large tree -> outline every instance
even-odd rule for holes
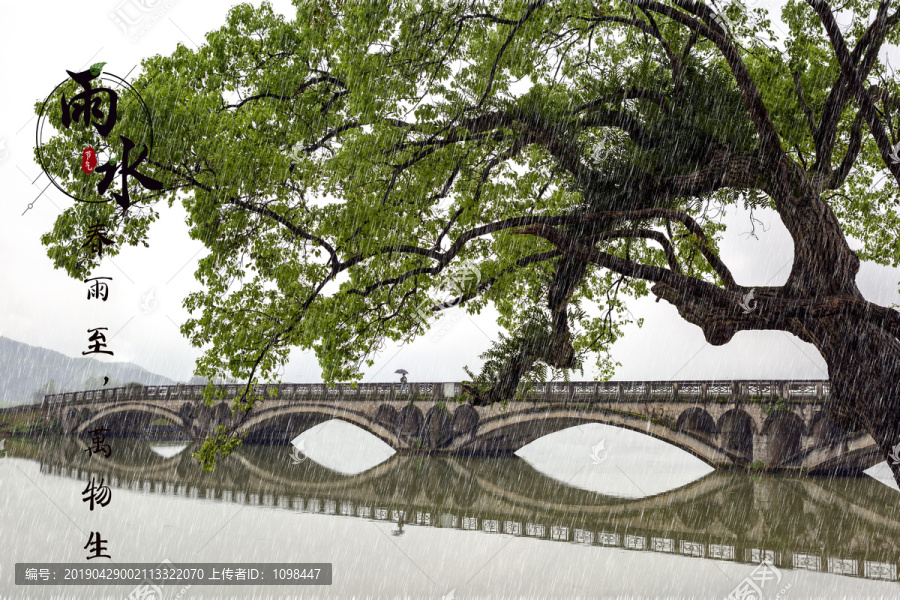
[[[293,347],[315,349],[327,382],[360,378],[360,365],[382,339],[412,340],[449,304],[435,300],[435,291],[458,282],[456,302],[472,313],[492,302],[506,331],[469,388],[473,403],[509,400],[523,378],[576,368],[590,355],[607,375],[616,365],[607,351],[623,330],[625,297],[651,294],[672,304],[715,345],[726,344],[739,330],[784,330],[817,347],[827,364],[832,387],[829,415],[841,428],[869,431],[886,455],[900,440],[900,313],[865,300],[855,282],[861,259],[896,266],[900,161],[891,158],[898,125],[898,82],[883,62],[884,49],[899,42],[898,15],[885,1],[845,0],[836,17],[826,2],[789,0],[781,13],[790,32],[776,37],[764,11],[728,4],[676,0],[379,2],[296,2],[296,18],[286,20],[268,7],[238,6],[197,51],[180,46],[170,55],[147,58],[135,85],[152,111],[155,134],[149,173],[165,184],[164,192],[136,194],[127,213],[110,203],[73,205],[42,239],[55,265],[80,279],[99,263],[81,243],[87,227],[98,220],[114,232],[113,256],[122,245],[143,243],[162,202],[184,204],[193,236],[210,249],[195,273],[203,287],[184,302],[195,315],[182,328],[194,345],[207,348],[196,369],[199,375],[240,377],[248,383],[235,409],[253,408],[252,383],[273,377]],[[794,241],[793,268],[784,286],[752,288],[738,284],[716,249],[724,227],[712,216],[734,204],[775,209]],[[91,182],[60,143],[53,168],[75,191]],[[200,452],[206,465],[235,445],[230,431],[222,430]],[[751,290],[759,304],[750,312],[740,306]],[[900,466],[889,462],[899,482]]]

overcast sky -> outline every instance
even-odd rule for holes
[[[188,237],[184,210],[161,208],[162,218],[150,227],[150,248],[127,248],[114,260],[106,257],[94,276],[113,276],[108,302],[87,301],[85,284],[55,270],[38,238],[50,229],[59,211],[73,201],[51,187],[26,211],[49,182],[32,158],[35,124],[32,105],[66,77],[65,70],[82,70],[96,62],[107,62],[103,70],[124,76],[145,56],[171,53],[180,41],[192,49],[203,42],[205,33],[222,25],[230,3],[189,0],[100,0],[90,5],[62,0],[6,3],[0,26],[0,65],[5,92],[0,98],[0,335],[74,356],[87,349],[87,328],[109,327],[110,360],[130,361],[178,381],[190,378],[199,352],[178,331],[189,315],[182,307],[183,297],[200,286],[193,276],[198,260],[206,253],[202,245]],[[784,332],[741,332],[725,347],[708,346],[699,328],[682,320],[672,305],[649,298],[632,304],[633,315],[646,319],[643,329],[631,325],[613,350],[621,365],[615,379],[639,379],[826,378],[827,368],[815,348]],[[493,310],[471,318],[454,308],[423,337],[407,347],[387,346],[374,366],[366,371],[364,381],[393,381],[398,367],[410,371],[410,381],[457,381],[465,377],[463,366],[478,367],[478,355],[487,349],[499,330]],[[721,252],[739,284],[749,286],[778,285],[786,282],[792,258],[792,243],[775,213],[757,213],[756,238],[747,234],[751,227],[748,213],[734,210],[725,217],[729,228]],[[899,271],[864,263],[857,282],[868,299],[883,305],[898,302]],[[285,370],[284,381],[322,381],[314,355],[296,350]],[[289,1],[274,1],[275,9],[287,15],[293,14]],[[126,33],[111,15],[137,23]],[[595,373],[589,369],[575,379],[593,379]],[[142,14],[136,6],[152,7]]]

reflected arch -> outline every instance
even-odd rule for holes
[[[312,481],[283,476],[268,470],[265,465],[259,465],[239,451],[230,455],[245,468],[252,475],[269,484],[281,485],[288,489],[301,487],[308,491],[325,492],[334,492],[344,490],[349,485],[376,484],[393,470],[397,468],[397,462],[403,464],[406,457],[396,456],[358,475],[343,475],[335,473],[333,479]]]

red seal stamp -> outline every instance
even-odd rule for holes
[[[91,174],[97,165],[97,160],[96,153],[93,147],[88,147],[83,150],[81,169],[87,174]]]

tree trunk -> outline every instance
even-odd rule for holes
[[[466,391],[474,396],[473,405],[478,406],[507,401],[514,396],[521,380],[537,361],[541,361],[551,366],[562,369],[571,369],[577,367],[577,358],[572,341],[572,336],[569,327],[568,304],[573,294],[586,275],[589,264],[572,256],[565,256],[560,258],[548,287],[547,304],[551,315],[549,336],[545,330],[535,331],[527,338],[522,340],[520,350],[508,358],[496,382],[485,393],[479,393],[473,388],[467,387]]]
[[[843,429],[863,429],[871,435],[880,448],[896,480],[900,485],[900,463],[891,458],[894,446],[900,444],[900,340],[880,327],[871,323],[851,318],[829,318],[813,324],[810,328],[816,340],[815,345],[827,361],[831,386],[831,398],[828,405],[829,417]]]
[[[677,257],[670,256],[670,271],[651,265],[643,265],[597,250],[592,233],[577,239],[544,224],[522,228],[520,232],[544,237],[563,253],[548,291],[548,304],[554,319],[553,333],[560,338],[547,346],[555,351],[526,351],[526,363],[514,361],[496,391],[516,389],[511,380],[536,358],[551,364],[564,358],[560,340],[569,338],[565,307],[584,273],[583,265],[593,264],[621,274],[654,282],[652,293],[674,305],[685,320],[701,327],[709,344],[722,345],[730,341],[738,330],[770,330],[790,332],[819,349],[829,368],[831,395],[827,409],[832,421],[845,430],[865,430],[875,440],[900,486],[900,461],[891,459],[900,452],[900,315],[895,311],[867,302],[855,284],[860,261],[849,246],[836,216],[821,196],[821,182],[808,175],[799,164],[769,149],[759,162],[749,161],[747,179],[774,198],[776,209],[794,242],[794,264],[785,286],[749,289],[737,285],[725,267],[722,287],[677,272]],[[759,292],[753,310],[746,310],[746,300],[750,292]],[[711,264],[722,261],[716,256],[706,256]]]

